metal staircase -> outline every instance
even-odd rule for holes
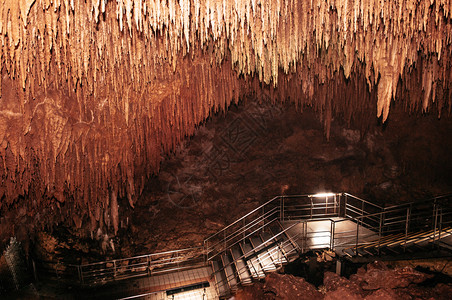
[[[206,260],[211,264],[218,293],[221,297],[230,296],[239,288],[265,277],[266,273],[275,271],[285,264],[295,260],[300,254],[310,250],[329,249],[335,251],[337,255],[346,259],[367,258],[373,259],[379,255],[391,256],[424,252],[432,249],[449,251],[447,255],[452,255],[452,220],[451,195],[384,208],[349,194],[329,194],[282,196],[274,198],[205,240]]]
[[[347,212],[353,214],[353,209],[359,210],[357,217],[378,210],[376,206],[363,200],[347,194],[334,194],[329,194],[280,196],[272,199],[205,240],[206,260],[211,264],[218,293],[222,298],[234,293],[239,287],[248,285],[265,277],[267,273],[275,271],[284,265],[298,258],[300,254],[309,250],[334,247],[335,235],[331,232],[335,227],[332,222],[339,222]],[[358,208],[354,202],[360,204]]]
[[[351,258],[357,257],[388,256],[393,256],[418,253],[434,250],[441,250],[452,251],[452,218],[451,195],[447,195],[427,200],[414,202],[382,208],[380,212],[363,216],[356,219],[365,220],[373,220],[374,224],[378,220],[378,226],[368,226],[369,229],[379,234],[376,237],[365,242],[355,243],[355,245],[342,249],[342,253]]]
[[[354,258],[357,250],[358,256],[365,257],[381,255],[399,255],[403,253],[418,253],[422,251],[427,251],[435,247],[434,240],[438,246],[452,250],[452,246],[451,241],[447,242],[452,236],[452,228],[448,227],[437,231],[433,230],[415,232],[411,232],[406,235],[403,233],[387,235],[380,239],[366,243],[361,244],[357,247],[350,247],[343,250],[344,254],[351,258]]]
[[[72,275],[78,274],[80,284],[86,286],[95,286],[109,282],[188,270],[202,266],[210,266],[212,270],[211,280],[215,283],[216,290],[221,299],[230,295],[239,288],[250,284],[265,277],[268,272],[273,272],[308,251],[326,249],[332,250],[343,259],[357,260],[374,259],[375,255],[392,256],[403,254],[410,256],[416,253],[427,252],[433,255],[443,255],[452,256],[452,194],[421,201],[387,207],[383,207],[346,193],[330,193],[326,194],[277,196],[247,214],[204,240],[204,245],[198,247],[75,266],[65,266],[66,271],[71,270]],[[65,276],[65,272],[56,272],[60,281]]]
[[[245,286],[251,284],[254,280],[258,280],[264,278],[266,273],[274,271],[284,264],[294,260],[298,257],[299,250],[297,244],[292,241],[278,220],[266,225],[265,231],[247,236],[246,238],[216,256],[210,260],[220,296],[236,291],[239,286]]]

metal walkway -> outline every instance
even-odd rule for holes
[[[326,249],[334,251],[343,259],[370,258],[380,255],[397,255],[403,253],[417,253],[434,249],[445,251],[449,257],[452,253],[452,194],[422,201],[387,207],[381,207],[370,202],[346,193],[326,194],[279,196],[270,200],[206,239],[202,247],[178,250],[129,258],[75,266],[54,267],[51,273],[63,278],[70,274],[76,274],[81,286],[97,286],[126,279],[132,280],[145,277],[151,278],[164,274],[174,274],[203,267],[212,270],[209,283],[215,292],[210,297],[225,297],[234,293],[238,288],[252,283],[265,277],[266,273],[274,271],[308,251]],[[176,299],[181,290],[194,289],[205,283],[205,279],[194,280],[190,286],[173,276],[172,290],[160,291],[172,296],[163,299]],[[148,299],[157,299],[144,294],[142,288],[139,293]]]
[[[335,251],[338,256],[349,259],[370,257],[373,261],[376,255],[393,255],[442,249],[452,251],[452,218],[451,195],[384,208],[346,193],[328,194],[285,196],[276,197],[238,220],[214,235],[205,240],[206,258],[212,265],[218,293],[223,297],[231,295],[241,286],[245,286],[264,277],[266,273],[274,271],[283,265],[295,259],[302,253],[313,250],[327,249]],[[447,252],[450,256],[452,252]]]

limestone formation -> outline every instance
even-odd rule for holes
[[[0,209],[12,206],[22,197],[27,198],[28,211],[66,209],[50,221],[57,222],[70,216],[77,227],[89,222],[93,231],[101,223],[110,224],[117,232],[120,210],[117,198],[126,199],[131,208],[143,188],[147,178],[158,171],[162,152],[170,152],[213,112],[224,110],[246,93],[269,93],[273,101],[292,101],[299,109],[306,105],[313,106],[323,118],[327,136],[333,114],[340,114],[348,121],[361,118],[363,110],[373,112],[384,121],[388,118],[392,100],[403,101],[409,111],[450,110],[452,106],[452,46],[452,0],[195,0],[84,0],[0,0],[0,179]]]

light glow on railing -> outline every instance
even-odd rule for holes
[[[324,197],[329,197],[337,195],[334,193],[318,193],[311,196],[314,197],[319,198]]]
[[[331,233],[329,232],[317,232],[319,233],[314,233],[311,238],[311,245],[315,248],[316,246],[321,247],[322,247],[326,246],[330,244]]]

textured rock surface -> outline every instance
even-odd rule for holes
[[[300,109],[311,105],[320,114],[327,136],[330,136],[333,116],[365,124],[377,115],[387,120],[392,99],[396,99],[410,111],[433,111],[439,115],[451,108],[451,44],[452,39],[451,0],[389,1],[364,0],[332,1],[212,1],[92,0],[86,1],[0,0],[0,211],[22,209],[21,214],[34,227],[63,223],[79,228],[89,226],[91,233],[104,226],[117,233],[125,219],[123,209],[134,207],[149,178],[159,170],[162,155],[170,152],[213,112],[224,110],[240,98],[253,93],[256,102],[268,97],[271,102],[290,101]],[[13,235],[27,236],[26,230],[12,227]]]
[[[337,300],[349,299],[356,300],[377,300],[432,299],[448,299],[452,290],[452,285],[440,283],[435,285],[419,285],[432,276],[414,270],[410,268],[400,268],[390,269],[385,264],[379,263],[375,263],[359,269],[357,274],[351,276],[349,280],[330,272],[326,272],[324,278],[324,285],[318,289],[323,293],[318,292],[315,287],[301,278],[297,278],[291,275],[269,274],[265,280],[265,284],[260,283],[246,288],[238,292],[236,298],[241,300],[250,299],[314,299]],[[372,290],[369,290],[369,284],[373,286]],[[256,296],[263,298],[252,298]],[[375,275],[378,270],[378,275]]]
[[[294,299],[294,298],[303,300],[304,299],[320,299],[322,295],[315,287],[308,283],[305,279],[291,275],[280,275],[276,273],[271,273],[266,277],[265,281],[264,290],[266,294],[271,293],[275,294],[277,299]]]
[[[356,281],[361,282],[361,286],[363,290],[393,289],[400,288],[404,288],[414,283],[415,284],[420,283],[431,277],[423,273],[416,271],[409,267],[402,268],[393,270],[389,270],[386,268],[376,268],[368,266],[367,271],[362,277],[358,274],[353,279]]]
[[[283,300],[296,299],[304,300],[315,299],[322,299],[323,295],[311,284],[301,277],[296,277],[292,275],[283,275],[276,273],[270,273],[265,279],[265,284],[258,284],[253,287],[255,288],[246,288],[242,291],[239,291],[236,296],[236,300],[247,299],[279,299]]]
[[[198,129],[193,137],[177,148],[175,153],[164,156],[159,176],[153,177],[147,184],[142,196],[134,203],[135,209],[131,208],[126,199],[118,198],[120,217],[118,233],[115,239],[113,226],[109,227],[103,213],[97,229],[89,237],[90,222],[83,222],[81,229],[63,223],[54,232],[46,231],[59,240],[62,250],[56,250],[74,263],[88,260],[90,253],[95,260],[102,260],[106,254],[110,258],[129,256],[200,245],[206,236],[215,232],[272,197],[283,193],[290,194],[303,192],[312,193],[324,191],[346,191],[383,204],[422,199],[446,192],[452,188],[447,175],[452,171],[452,140],[448,138],[452,123],[449,119],[438,120],[433,114],[418,120],[415,116],[405,117],[400,105],[392,108],[393,117],[384,127],[371,124],[362,137],[358,127],[348,127],[338,118],[332,122],[330,141],[325,140],[321,123],[311,109],[305,109],[302,115],[294,111],[292,105],[258,105],[250,101],[245,104],[231,108],[226,115],[219,114]],[[25,208],[18,206],[20,214],[13,210],[5,213],[0,233],[11,237],[13,228],[25,238],[32,233],[36,218],[28,214]],[[41,218],[50,219],[62,217],[49,210],[40,212]],[[390,172],[393,165],[401,170],[393,176]],[[84,232],[88,232],[88,239],[80,239]],[[110,243],[113,239],[116,252],[112,251]],[[73,249],[74,253],[66,255],[69,249]],[[65,212],[68,203],[60,209]],[[48,239],[39,239],[38,243],[44,242]]]
[[[359,297],[364,296],[364,294],[359,283],[359,282],[348,280],[347,278],[339,276],[335,273],[329,272],[325,272],[324,276],[324,280],[323,284],[326,292],[332,295],[331,297],[337,297],[333,295],[337,294],[329,292],[334,292],[338,290],[337,295],[341,294],[345,291],[354,297]]]

